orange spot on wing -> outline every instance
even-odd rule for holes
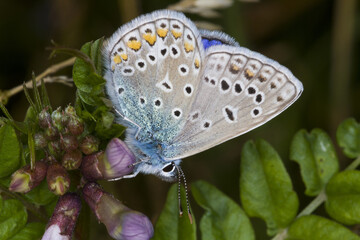
[[[195,68],[199,69],[198,68],[200,67],[200,63],[199,59],[195,59],[195,63],[194,61]]]
[[[145,33],[144,35],[143,33],[143,37],[152,47],[156,41],[156,36],[155,34]]]
[[[121,58],[125,61],[127,61],[128,57],[127,54],[123,53],[122,55],[121,53]]]
[[[136,40],[130,40],[132,41],[128,41],[127,44],[128,47],[136,51],[140,49],[141,47],[141,42]]]
[[[171,30],[172,33],[176,40],[177,39],[182,35],[182,33],[174,30]]]
[[[249,79],[253,77],[254,75],[254,73],[248,69],[246,69],[245,72],[245,77]]]
[[[120,56],[118,55],[116,55],[113,59],[113,61],[117,64],[121,63],[122,61]]]
[[[188,42],[185,42],[184,45],[185,50],[187,53],[193,51],[194,49],[194,45]]]
[[[167,29],[157,29],[157,33],[159,37],[163,38],[167,35],[168,31]]]

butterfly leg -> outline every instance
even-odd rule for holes
[[[136,177],[138,175],[139,171],[136,171],[138,172],[133,172],[135,173],[127,175],[120,177],[107,180],[109,181],[116,181],[121,179],[130,178]]]
[[[137,138],[139,133],[141,129],[141,127],[137,124],[128,118],[121,114],[118,110],[114,108],[115,112],[121,116],[124,120],[129,122],[134,125],[138,128],[136,133],[135,135],[135,139],[139,139]]]

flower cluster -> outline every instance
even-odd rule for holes
[[[14,192],[26,193],[35,187],[46,177],[49,189],[56,195],[62,195],[66,193],[70,186],[70,178],[67,170],[74,170],[80,167],[84,155],[88,155],[98,151],[99,141],[95,136],[85,134],[83,121],[76,114],[74,107],[69,106],[64,110],[59,108],[50,113],[49,107],[44,108],[38,115],[38,120],[39,130],[34,136],[35,149],[42,149],[45,153],[46,157],[40,161],[37,161],[33,167],[27,165],[15,172],[12,176],[12,180],[9,189]]]
[[[35,99],[36,105],[30,98],[26,88],[23,88],[31,106],[26,130],[19,128],[21,132],[28,135],[28,144],[30,152],[30,164],[26,165],[14,172],[11,176],[11,181],[8,189],[13,192],[27,193],[39,185],[45,178],[49,189],[53,193],[60,196],[42,239],[44,240],[55,239],[70,240],[74,234],[77,220],[80,213],[82,198],[88,204],[100,222],[104,224],[113,238],[118,239],[128,239],[149,240],[153,235],[153,225],[146,216],[127,207],[108,193],[104,192],[100,186],[92,181],[118,179],[133,172],[136,159],[125,143],[116,138],[112,139],[104,150],[100,150],[100,139],[92,135],[91,125],[81,119],[77,114],[74,107],[68,106],[63,111],[60,107],[53,111],[45,98],[42,103],[40,98]],[[38,89],[34,80],[34,95],[39,96]],[[77,193],[68,192],[72,184],[71,189],[77,189]],[[9,120],[13,125],[17,125],[13,120]],[[9,113],[7,119],[12,119]],[[44,91],[42,96],[47,96]],[[105,143],[108,139],[102,139]],[[38,157],[41,151],[42,157]],[[82,177],[78,177],[80,171]],[[70,174],[72,179],[70,183]],[[73,173],[78,170],[77,174]]]

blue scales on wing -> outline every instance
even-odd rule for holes
[[[116,109],[122,117],[119,122],[128,127],[139,130],[136,137],[141,142],[155,142],[165,147],[167,143],[171,142],[185,124],[196,89],[199,83],[199,76],[204,56],[204,49],[201,45],[201,36],[195,25],[182,14],[165,10],[142,16],[123,26],[115,33],[105,45],[104,56],[107,67],[105,77],[107,81],[106,90]]]

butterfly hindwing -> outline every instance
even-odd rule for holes
[[[190,110],[190,106],[197,88],[199,76],[204,56],[204,52],[201,42],[200,34],[192,22],[182,14],[164,10],[142,16],[123,26],[111,37],[105,47],[104,56],[109,67],[106,72],[105,77],[107,81],[107,91],[116,109],[127,121],[120,122],[127,126],[140,128],[138,139],[146,141],[155,140],[164,143],[171,141],[173,137],[177,135],[181,128],[185,123]]]
[[[200,82],[187,122],[179,134],[175,137],[173,142],[162,153],[167,160],[182,158],[198,153],[249,131],[263,124],[276,116],[283,111],[299,97],[303,89],[300,81],[295,78],[289,70],[276,62],[260,54],[241,47],[222,45],[210,47],[206,52],[204,71],[198,80]]]

